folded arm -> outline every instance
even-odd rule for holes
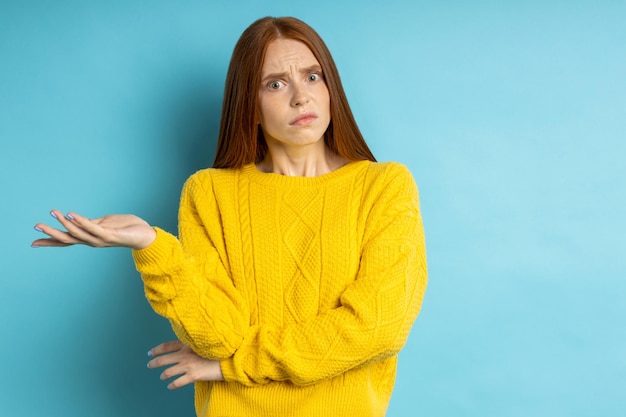
[[[360,268],[356,279],[344,292],[340,298],[340,306],[305,322],[279,327],[260,325],[249,328],[242,343],[232,357],[220,361],[225,380],[250,385],[287,380],[299,385],[310,384],[397,354],[406,342],[411,326],[419,312],[427,281],[425,245],[416,186],[407,170],[387,185],[370,214],[361,255]]]

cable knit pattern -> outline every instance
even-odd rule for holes
[[[199,416],[224,417],[341,416],[384,417],[394,384],[398,354],[420,309],[427,281],[425,246],[417,190],[410,172],[400,164],[359,161],[318,177],[293,177],[262,173],[252,164],[239,170],[205,169],[191,176],[183,188],[179,217],[179,239],[159,229],[154,244],[132,254],[144,281],[146,296],[156,312],[169,319],[177,336],[202,356],[220,361],[225,381],[196,383],[196,410]]]

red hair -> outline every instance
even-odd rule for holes
[[[360,132],[350,108],[334,61],[327,47],[319,35],[307,24],[295,18],[289,17],[272,18],[267,16],[256,21],[244,31],[235,46],[227,73],[217,149],[213,167],[218,168],[239,168],[247,164],[262,161],[268,151],[262,131],[256,120],[259,87],[261,83],[261,71],[268,44],[278,38],[292,39],[304,43],[311,51],[320,64],[329,93],[331,121],[324,135],[325,144],[335,153],[350,161],[365,160],[376,161]]]

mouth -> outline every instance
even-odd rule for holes
[[[314,112],[307,112],[299,115],[291,121],[290,120],[289,125],[294,126],[305,126],[310,124],[314,122],[318,117]]]

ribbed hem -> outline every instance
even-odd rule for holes
[[[165,260],[168,260],[172,252],[172,244],[178,244],[177,238],[165,231],[157,227],[153,227],[157,234],[155,240],[146,248],[139,250],[133,249],[132,255],[138,270],[141,271],[142,268],[150,265],[159,264]]]
[[[220,361],[220,365],[221,371],[225,381],[230,382],[235,382],[237,379],[232,356],[230,358]]]
[[[351,371],[345,374],[307,386],[297,386],[289,382],[276,382],[250,387],[234,382],[219,382],[212,384],[196,384],[196,405],[198,410],[206,410],[204,414],[197,414],[201,417],[226,416],[249,417],[312,417],[339,416],[384,417],[391,395],[394,380],[388,381],[369,380],[371,371],[367,367]],[[381,381],[385,388],[380,389]]]

